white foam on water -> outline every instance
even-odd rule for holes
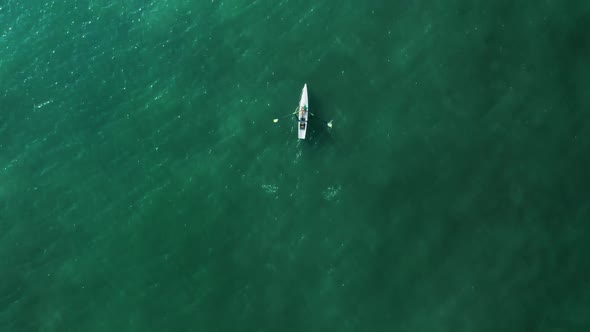
[[[325,200],[330,201],[337,201],[339,197],[341,190],[341,186],[339,185],[332,185],[334,186],[329,186],[325,189],[322,192],[322,196]]]
[[[277,192],[279,188],[277,185],[271,184],[264,184],[261,186],[265,193],[272,194],[276,193]]]

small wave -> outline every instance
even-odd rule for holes
[[[341,186],[339,185],[337,186],[330,186],[325,189],[322,193],[323,198],[328,201],[335,201],[339,195],[339,194],[341,191]]]
[[[265,192],[270,194],[275,193],[276,193],[279,188],[278,186],[270,184],[264,184],[261,186]]]
[[[52,98],[51,100],[46,101],[36,105],[35,106],[36,109],[39,109],[53,102]]]

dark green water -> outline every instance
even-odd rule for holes
[[[0,5],[0,331],[587,331],[590,327],[590,207],[589,184],[590,2],[586,1],[279,1],[104,0],[82,1],[1,0]],[[330,131],[319,121],[311,122],[307,141],[298,141],[293,120],[271,121],[295,109],[304,82],[309,86],[311,112],[335,123]]]

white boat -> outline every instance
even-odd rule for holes
[[[304,84],[297,114],[298,136],[299,139],[305,139],[306,133],[309,114],[308,103],[308,99],[307,86],[308,85]]]

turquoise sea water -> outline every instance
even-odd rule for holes
[[[587,331],[590,327],[589,194],[590,108],[590,2],[584,1],[283,1],[106,0],[78,1],[1,0],[0,5],[0,331]],[[272,119],[290,113],[297,105],[303,83],[309,86],[311,112],[335,125],[331,130],[312,117],[306,141],[298,141],[294,120],[282,119],[274,125]]]

